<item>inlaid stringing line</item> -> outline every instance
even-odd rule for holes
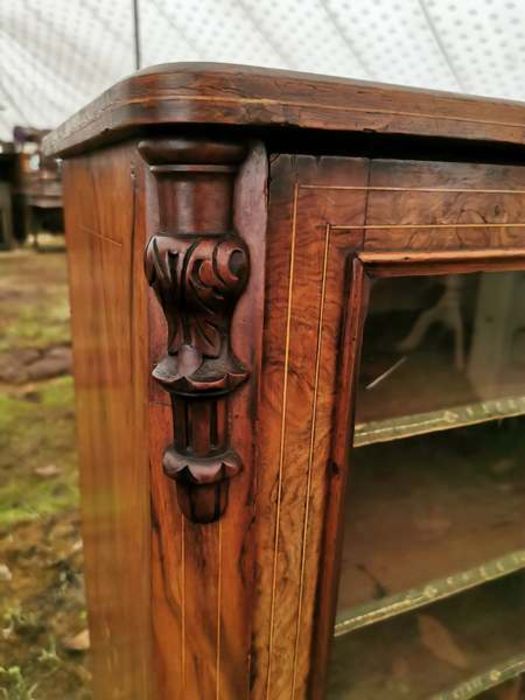
[[[350,113],[363,113],[373,116],[377,114],[433,120],[456,121],[471,124],[481,124],[498,127],[510,127],[523,128],[523,122],[505,122],[469,117],[464,117],[441,113],[433,114],[428,114],[424,112],[397,111],[376,107],[365,107],[323,104],[321,108],[325,110],[345,112]],[[227,97],[219,97],[200,95],[172,95],[161,99],[163,104],[171,102],[181,101],[189,103],[193,102],[249,104],[273,105],[291,107],[320,109],[320,104],[313,102],[306,102],[271,98]],[[122,105],[144,104],[144,97],[127,99],[113,101],[110,111]],[[92,127],[89,121],[83,122],[79,119],[79,123],[75,125],[77,131]]]
[[[313,184],[311,185],[301,185],[301,189],[337,190],[352,191],[403,192],[446,193],[469,194],[518,194],[522,195],[525,194],[525,190],[487,189],[436,188],[404,187],[368,186],[320,185]]]
[[[295,258],[296,232],[298,185],[295,183],[294,190],[289,273],[288,288],[288,296],[283,377],[279,455],[277,506],[275,529],[272,584],[270,618],[267,683],[266,692],[267,700],[270,700],[274,628],[275,600],[280,520],[280,514],[282,494],[282,476],[284,460],[286,419],[287,397],[287,390],[290,344]]]
[[[352,230],[375,229],[380,230],[403,229],[410,229],[459,228],[463,229],[496,228],[516,228],[525,227],[525,222],[507,223],[488,222],[489,223],[446,223],[424,224],[374,224],[352,225],[331,225],[332,230]],[[310,185],[299,185],[300,189],[339,190],[362,191],[369,193],[374,191],[413,192],[428,192],[463,193],[468,194],[472,193],[489,194],[525,194],[525,190],[476,190],[429,188],[405,188],[362,186],[338,186],[314,184]]]
[[[217,638],[216,661],[216,700],[219,700],[220,696],[220,680],[221,676],[220,671],[221,643],[221,616],[222,594],[222,520],[219,520],[218,527],[218,554],[217,599]]]
[[[327,223],[325,231],[324,251],[322,272],[321,291],[317,332],[316,357],[315,366],[314,385],[308,458],[307,479],[307,484],[305,500],[305,511],[303,525],[300,582],[299,598],[293,666],[292,700],[295,696],[297,661],[301,622],[304,585],[304,577],[306,562],[306,548],[308,528],[311,485],[316,432],[317,408],[322,350],[322,340],[328,263],[331,227]]]
[[[333,230],[350,230],[373,229],[379,230],[402,229],[455,229],[459,228],[462,229],[509,228],[520,228],[525,227],[525,222],[518,222],[516,223],[482,223],[478,224],[460,223],[416,224],[394,224],[390,225],[386,224],[342,225],[332,225]]]
[[[186,684],[186,674],[185,670],[186,656],[186,620],[185,597],[185,517],[181,513],[181,578],[182,582],[181,589],[181,631],[182,637],[181,652],[182,674],[182,689],[185,690]]]

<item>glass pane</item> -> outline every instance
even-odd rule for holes
[[[368,615],[367,622],[382,615],[375,610],[378,601],[403,593],[411,605],[497,575],[525,566],[525,417],[518,417],[372,445],[354,450],[351,461],[351,475],[345,510],[342,569],[339,596],[339,612],[344,618],[348,609],[355,608],[353,615]],[[417,594],[405,595],[412,588],[422,589]],[[390,604],[401,605],[402,601],[397,599]]]
[[[340,700],[448,700],[474,697],[490,686],[505,680],[505,674],[514,675],[525,670],[525,626],[521,622],[525,614],[525,575],[518,573],[438,602],[426,608],[395,617],[385,622],[360,629],[335,640],[330,671],[328,698]],[[458,688],[464,684],[463,693],[458,693]]]
[[[377,280],[373,285],[364,341],[362,366],[359,384],[354,445],[359,445],[488,420],[497,416],[525,414],[525,272],[505,272]]]
[[[373,286],[364,339],[356,412],[356,425],[349,486],[345,504],[343,551],[333,658],[330,678],[331,698],[430,698],[450,687],[461,694],[442,697],[471,697],[471,683],[488,698],[499,692],[494,686],[511,680],[525,670],[525,634],[515,622],[525,613],[525,305],[525,275],[521,272],[378,280]]]

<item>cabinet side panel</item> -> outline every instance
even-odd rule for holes
[[[99,698],[143,699],[150,697],[149,672],[150,652],[149,569],[149,493],[145,402],[147,397],[147,377],[145,285],[142,269],[142,256],[144,235],[142,177],[132,144],[123,146],[64,162],[64,189],[71,303],[82,513],[94,697]]]

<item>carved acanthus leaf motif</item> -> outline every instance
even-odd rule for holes
[[[247,371],[231,351],[229,337],[231,318],[236,301],[246,286],[249,269],[248,251],[243,241],[234,235],[198,237],[176,237],[156,235],[150,241],[146,250],[145,263],[147,277],[161,304],[168,324],[168,355],[155,367],[154,376],[166,389],[174,393],[191,394],[203,391],[220,393],[230,391],[247,378]]]
[[[167,352],[154,368],[153,377],[170,395],[173,419],[173,442],[165,447],[163,462],[164,473],[176,483],[177,499],[182,513],[193,522],[204,524],[220,519],[227,507],[230,480],[242,470],[241,457],[231,445],[230,432],[233,418],[231,393],[248,377],[249,372],[232,351],[230,338],[232,318],[237,301],[247,285],[249,273],[249,256],[246,244],[233,229],[235,179],[247,149],[241,144],[186,138],[145,139],[137,147],[149,165],[157,184],[159,232],[150,239],[145,252],[145,273],[161,305],[168,327]]]

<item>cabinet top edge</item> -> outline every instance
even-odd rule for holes
[[[525,144],[525,103],[426,90],[300,72],[221,63],[170,63],[144,69],[115,84],[49,134],[44,140],[45,155],[66,156],[81,153],[139,132],[146,127],[192,124],[290,128],[428,136]]]

